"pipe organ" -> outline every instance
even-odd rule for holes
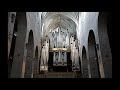
[[[43,68],[47,70],[49,56],[49,52],[53,52],[53,66],[67,66],[67,52],[70,52],[71,54],[72,66],[72,70],[79,70],[79,58],[78,49],[77,40],[74,40],[74,35],[71,35],[69,31],[68,33],[68,29],[66,30],[62,30],[64,29],[57,27],[59,28],[55,28],[57,29],[51,31],[51,33],[50,31],[47,37],[46,35],[46,38],[43,44],[41,59],[41,70],[43,70]]]

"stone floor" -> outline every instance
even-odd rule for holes
[[[46,72],[48,73],[43,73],[38,76],[38,78],[82,78],[79,76],[81,75],[75,72]]]

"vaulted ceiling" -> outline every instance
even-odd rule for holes
[[[42,12],[42,19],[43,25],[42,26],[43,30],[42,30],[44,34],[44,36],[48,34],[50,31],[51,30],[53,30],[58,27],[61,27],[66,30],[68,29],[70,33],[75,34],[76,34],[76,28],[78,27],[79,13],[77,12]]]

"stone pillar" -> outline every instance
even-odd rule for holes
[[[49,40],[47,43],[47,62],[48,64],[49,56]]]
[[[57,36],[56,39],[57,37],[57,41],[56,44],[57,42],[57,47],[58,49],[59,37],[59,32],[57,32]]]
[[[54,39],[55,45],[55,49],[57,46],[57,35],[55,30],[55,35]]]
[[[16,43],[14,51],[14,54],[12,66],[11,73],[10,77],[13,78],[21,78],[22,76],[22,71],[23,63],[24,53],[25,45],[25,41],[27,29],[26,23],[27,25],[26,18],[26,14],[24,13],[18,13],[18,20],[17,24],[18,22],[17,26],[18,25],[17,27],[18,31],[17,29],[18,33],[17,31],[18,36],[16,38]]]
[[[98,59],[102,59],[104,69],[105,77],[106,78],[112,78],[112,55],[109,41],[107,29],[107,22],[105,17],[103,16],[99,16],[99,20],[98,24],[99,28],[98,26],[98,32],[100,45],[97,45],[99,50],[100,47],[102,58],[98,57]],[[101,65],[101,62],[100,63]]]
[[[75,48],[75,63],[78,70],[79,68],[79,55],[78,57],[79,53],[78,55],[78,50],[79,49]]]
[[[43,45],[41,56],[41,66],[44,66],[45,62],[45,57],[44,59],[45,55],[44,47]]]
[[[56,63],[55,52],[53,52],[53,63]]]
[[[72,42],[70,47],[71,49],[71,60],[72,60],[73,48],[72,50],[73,44]]]

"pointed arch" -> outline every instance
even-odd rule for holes
[[[88,78],[89,74],[88,76],[88,62],[87,58],[86,51],[85,47],[83,45],[82,52],[82,77],[84,78]]]
[[[89,31],[88,42],[88,48],[89,56],[90,68],[91,74],[91,78],[100,78],[99,65],[97,52],[96,48],[96,44],[94,32],[95,31],[91,30]]]
[[[34,31],[30,30],[28,39],[27,48],[27,54],[26,58],[25,71],[24,77],[27,78],[32,78],[33,76],[33,63],[34,65],[33,61],[33,57],[34,43],[33,32]]]

